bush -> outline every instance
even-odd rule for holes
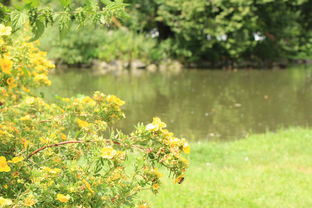
[[[59,63],[80,65],[78,64],[89,64],[92,60],[97,59],[109,62],[115,60],[121,60],[126,62],[130,62],[134,59],[139,59],[147,63],[160,60],[162,57],[161,53],[156,47],[157,41],[143,34],[138,34],[134,32],[119,30],[114,30],[110,31],[98,28],[82,28],[84,29],[73,30],[62,38],[58,40],[54,38],[59,32],[55,29],[51,29],[43,39],[42,38],[43,47],[41,48],[49,50],[49,57],[56,60]]]
[[[96,92],[91,96],[81,96],[70,98],[60,98],[58,102],[50,104],[45,102],[42,98],[33,96],[31,89],[43,85],[51,85],[47,76],[48,70],[54,67],[46,58],[46,54],[38,49],[33,43],[27,42],[20,33],[17,37],[10,36],[11,28],[0,24],[0,41],[1,51],[0,70],[0,113],[0,207],[106,207],[110,208],[129,207],[148,208],[147,203],[136,199],[136,195],[141,191],[149,189],[155,193],[159,191],[161,174],[157,168],[163,167],[169,170],[177,183],[183,181],[188,162],[181,154],[190,152],[188,144],[184,139],[179,139],[166,129],[166,125],[158,118],[154,118],[152,123],[147,125],[139,124],[133,132],[127,135],[113,128],[113,123],[125,117],[122,108],[125,102],[114,96]],[[110,129],[109,137],[105,132]]]

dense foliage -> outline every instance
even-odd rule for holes
[[[58,103],[47,103],[41,98],[33,95],[32,89],[44,85],[52,85],[47,76],[49,70],[55,66],[46,59],[46,54],[38,49],[35,44],[27,42],[27,38],[20,34],[16,37],[11,35],[12,27],[0,24],[0,161],[0,207],[90,207],[134,207],[145,208],[149,207],[146,202],[139,201],[136,197],[139,192],[148,189],[157,194],[160,187],[160,178],[163,174],[159,172],[158,168],[162,167],[168,170],[176,183],[182,183],[188,162],[181,154],[190,152],[190,147],[184,139],[179,139],[166,129],[166,125],[158,118],[154,118],[152,123],[147,125],[139,124],[133,132],[127,135],[113,128],[113,123],[125,117],[122,108],[125,102],[114,96],[96,92],[91,96],[81,96],[70,98],[59,98]]]
[[[311,16],[312,2],[308,0],[218,0],[211,1],[201,0],[190,1],[182,0],[134,0],[129,2],[127,9],[129,18],[122,18],[121,26],[127,28],[129,32],[120,29],[120,25],[116,26],[114,30],[122,30],[116,32],[116,39],[107,37],[111,41],[103,41],[103,39],[92,39],[97,46],[91,53],[97,59],[107,60],[107,56],[98,56],[98,48],[102,49],[100,53],[110,53],[112,57],[119,59],[121,54],[128,56],[129,49],[123,50],[128,47],[133,49],[138,54],[138,58],[147,59],[151,62],[156,62],[167,58],[177,59],[187,64],[195,64],[208,67],[237,66],[241,65],[255,67],[270,67],[274,62],[285,63],[289,60],[304,59],[312,59],[312,25]],[[74,48],[81,53],[85,50],[78,41],[84,42],[76,32],[67,39],[74,46],[70,48],[66,41],[52,47],[64,51]],[[140,47],[135,47],[132,40],[140,41]],[[86,30],[85,40],[92,35]],[[65,55],[63,62],[67,62],[67,56]],[[154,50],[149,49],[155,44]],[[124,32],[127,38],[122,38]],[[148,55],[143,55],[146,50]],[[55,37],[55,33],[50,35]]]
[[[41,39],[43,50],[49,50],[49,57],[58,63],[63,64],[75,65],[84,64],[90,64],[92,60],[97,59],[109,62],[116,60],[120,60],[126,63],[130,63],[133,59],[139,59],[146,63],[158,61],[166,57],[164,53],[160,53],[160,49],[157,46],[157,41],[149,37],[146,37],[142,34],[137,34],[131,31],[119,30],[110,30],[99,27],[90,26],[76,30],[72,30],[61,38],[56,38],[58,31],[54,28],[49,29],[46,34]],[[91,34],[90,31],[94,31]]]
[[[83,26],[89,24],[96,24],[94,23],[106,24],[110,23],[113,17],[120,17],[125,15],[124,10],[125,4],[120,0],[113,1],[107,0],[98,1],[96,0],[76,1],[66,0],[52,1],[32,0],[18,1],[2,0],[0,3],[0,23],[10,24],[14,31],[15,31],[21,28],[26,24],[30,24],[34,35],[31,40],[37,40],[49,25],[57,25],[62,35],[67,34],[74,22],[79,26]]]
[[[186,0],[154,0],[150,1],[142,0],[131,1],[130,16],[135,18],[129,20],[126,24],[134,30],[143,31],[148,33],[156,31],[159,35],[160,42],[167,40],[171,40],[172,55],[176,58],[192,62],[200,60],[206,60],[216,65],[221,62],[228,64],[242,60],[248,60],[264,62],[268,62],[284,58],[298,58],[311,57],[311,42],[312,38],[311,23],[311,14],[312,2],[308,0],[218,0],[211,1],[203,0],[188,1]]]

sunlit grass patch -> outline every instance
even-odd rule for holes
[[[172,181],[164,180],[164,186],[159,195],[153,196],[152,194],[143,196],[146,198],[150,198],[153,203],[154,207],[169,208],[225,208],[229,207],[264,208],[293,208],[297,207],[304,208],[308,208],[312,206],[312,200],[311,196],[312,190],[312,130],[302,129],[291,129],[273,133],[251,136],[245,139],[228,143],[197,143],[192,145],[192,152],[190,156],[191,166],[184,183],[180,185],[173,184]]]

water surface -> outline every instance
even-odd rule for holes
[[[242,138],[252,133],[260,133],[295,126],[312,127],[312,70],[304,69],[271,71],[273,70],[227,71],[191,70],[178,74],[143,73],[135,75],[112,76],[114,75],[96,76],[89,73],[76,70],[57,75],[49,75],[54,84],[50,88],[40,89],[49,100],[55,96],[72,96],[78,94],[85,94],[90,95],[93,91],[100,90],[107,94],[114,94],[126,101],[125,110],[127,118],[118,124],[124,131],[130,132],[136,123],[141,122],[147,123],[151,121],[153,116],[158,116],[168,124],[168,128],[175,132],[177,136],[185,137],[191,140],[229,140]]]

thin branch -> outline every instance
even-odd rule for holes
[[[56,143],[58,144],[53,144],[45,146],[42,147],[34,151],[30,154],[27,156],[27,160],[28,159],[34,155],[47,148],[56,147],[68,144],[83,143],[92,142],[96,142],[94,141],[63,141],[65,142]],[[111,143],[122,146],[121,145],[119,142],[114,141],[106,140],[107,143]]]
[[[30,154],[28,155],[27,159],[28,159],[39,152],[47,148],[60,146],[68,144],[78,143],[82,143],[86,141],[64,141],[66,142],[62,142],[55,144],[44,146],[34,151]]]

